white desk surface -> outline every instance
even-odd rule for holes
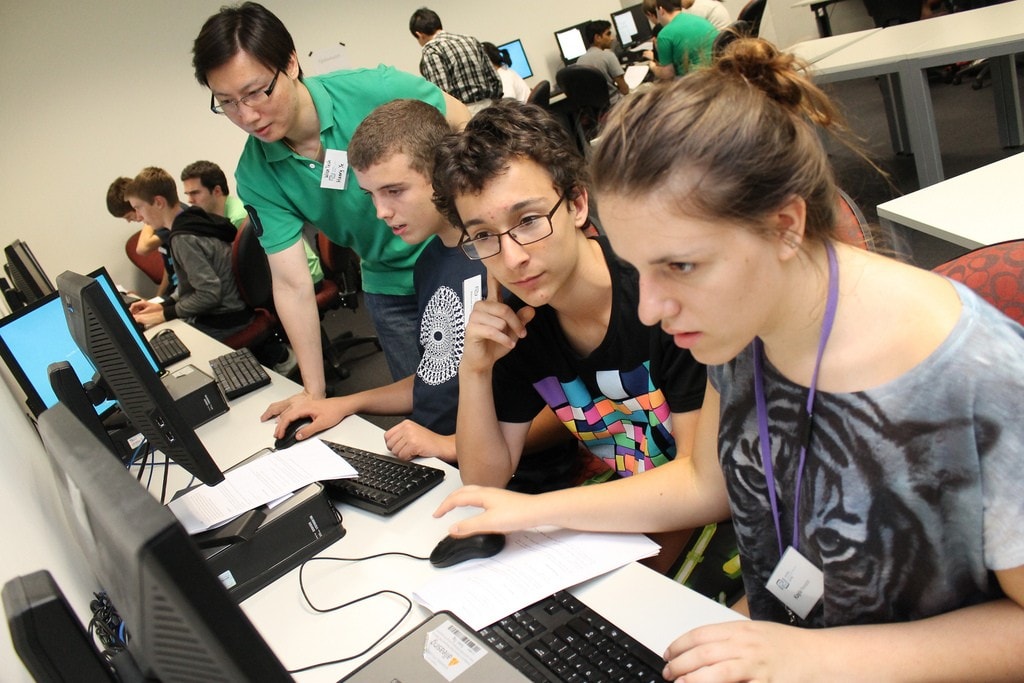
[[[815,80],[824,83],[863,77],[896,74],[900,76],[900,100],[906,112],[906,125],[921,188],[943,180],[942,162],[929,88],[924,70],[936,65],[979,58],[999,58],[999,69],[993,69],[994,81],[993,92],[1000,139],[1003,146],[1020,144],[1024,131],[1011,54],[1024,50],[1024,0],[1011,2],[890,27],[847,45],[816,61],[812,69]]]
[[[66,534],[49,473],[35,468],[45,461],[40,441],[8,392],[2,392],[0,406],[9,435],[0,456],[4,469],[4,495],[0,495],[0,510],[21,524],[4,526],[5,551],[0,559],[0,581],[41,568],[50,568],[82,619],[86,621],[90,591],[96,589],[95,582],[75,559],[72,544],[63,543]],[[243,609],[288,669],[355,654],[377,639],[405,608],[394,596],[377,597],[357,606],[329,614],[316,614],[302,602],[296,568],[242,603]],[[735,613],[638,564],[633,564],[573,588],[572,592],[659,654],[678,635],[701,624],[738,618]],[[390,519],[345,506],[341,508],[346,535],[321,555],[360,557],[381,551],[402,550],[425,557],[459,515],[469,516],[473,511],[457,511],[440,520],[430,516],[443,497],[460,485],[457,470],[438,460],[427,463],[445,469],[446,477],[442,484]],[[408,595],[437,571],[426,562],[397,557],[388,557],[359,563],[319,562],[306,569],[307,589],[320,605],[336,604],[386,587]],[[223,469],[272,444],[273,423],[260,423],[258,417],[271,401],[294,394],[298,386],[272,372],[272,384],[230,402],[230,411],[196,430]],[[324,434],[324,438],[385,453],[381,429],[358,417],[350,417]],[[227,348],[179,320],[165,324],[174,328],[193,354],[186,362],[208,372],[207,359],[224,352]],[[0,678],[9,683],[31,682],[7,639],[0,644]],[[296,675],[298,682],[335,681],[365,661],[366,657],[346,663],[324,667]],[[411,613],[374,654],[428,615],[416,604]],[[172,485],[182,485],[190,478],[181,468],[173,468]]]
[[[859,31],[803,41],[788,47],[785,51],[791,53],[809,64],[813,64],[883,29],[879,28],[871,28]]]
[[[847,45],[815,64],[815,77],[823,82],[898,72],[901,60],[914,60],[916,69],[943,63],[960,55],[972,58],[982,58],[1006,53],[1007,46],[1024,39],[1024,0],[1011,2],[888,27]]]
[[[1020,179],[1024,177],[1024,152],[878,205],[877,210],[880,219],[916,230],[971,249],[1007,240],[1024,238],[1024,198],[1020,191]]]

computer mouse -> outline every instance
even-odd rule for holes
[[[429,560],[432,565],[439,568],[449,567],[471,559],[491,557],[501,551],[505,545],[505,534],[480,534],[459,538],[447,536],[440,541],[430,554]]]
[[[286,428],[285,435],[276,440],[274,446],[274,450],[282,450],[294,445],[297,441],[296,434],[299,429],[312,423],[312,418],[308,417],[301,417],[291,422]]]

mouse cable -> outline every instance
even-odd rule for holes
[[[405,604],[403,613],[380,637],[360,652],[353,654],[349,656],[313,664],[296,669],[288,670],[288,674],[295,674],[321,667],[346,662],[360,657],[371,651],[400,626],[412,610],[413,601],[406,596],[396,591],[388,589],[383,589],[373,593],[359,597],[345,603],[329,608],[318,608],[310,604],[315,611],[325,613],[342,609],[380,595],[390,594],[401,598]],[[308,598],[303,589],[303,595],[309,603]]]
[[[430,558],[416,556],[411,554],[399,551],[392,551],[359,558],[323,557],[316,557],[308,559],[301,564],[299,570],[299,587],[305,601],[310,608],[319,613],[328,613],[354,605],[374,597],[389,594],[401,598],[405,605],[402,615],[376,640],[360,652],[345,657],[308,665],[297,669],[288,670],[288,674],[295,674],[326,666],[342,663],[361,657],[371,651],[400,626],[412,610],[412,600],[403,594],[389,589],[383,589],[354,599],[336,606],[325,608],[314,605],[307,592],[304,583],[304,569],[308,563],[323,560],[330,561],[357,562],[392,555],[403,556],[412,559],[425,561]]]

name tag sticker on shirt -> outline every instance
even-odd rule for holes
[[[482,299],[482,276],[478,274],[464,280],[463,285],[464,326],[468,324],[469,317],[476,302]]]
[[[344,190],[346,182],[348,168],[347,151],[341,150],[327,149],[325,152],[325,157],[323,165],[323,170],[320,187],[326,189],[333,189]]]
[[[824,594],[823,572],[809,561],[798,551],[791,546],[786,550],[766,584],[766,588],[786,606],[803,620]]]

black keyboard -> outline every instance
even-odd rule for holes
[[[192,354],[172,329],[164,329],[149,339],[149,343],[161,368],[165,368],[174,363],[189,357]]]
[[[351,464],[358,473],[358,478],[329,480],[321,482],[330,497],[380,515],[389,515],[404,507],[444,480],[444,471],[417,463],[403,461],[394,457],[361,450],[327,441],[323,442]]]
[[[632,681],[648,683],[664,683],[661,673],[665,663],[662,658],[619,629],[599,614],[566,591],[560,591],[480,630],[478,634],[527,677],[538,683],[564,682],[568,683],[598,681]]]
[[[271,379],[269,375],[249,349],[244,347],[209,360],[216,380],[227,399],[233,399],[255,390],[270,383]]]

